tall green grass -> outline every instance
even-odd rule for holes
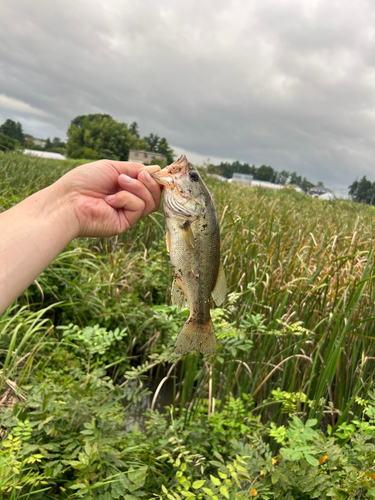
[[[323,411],[335,414],[334,421],[346,419],[349,411],[354,411],[356,397],[365,395],[373,386],[372,375],[374,351],[374,258],[373,253],[374,231],[374,213],[373,208],[339,200],[329,202],[310,198],[287,190],[275,193],[241,187],[216,185],[212,188],[216,200],[220,200],[219,217],[222,217],[222,252],[230,289],[241,293],[232,319],[240,328],[245,319],[257,314],[263,315],[267,329],[262,333],[250,326],[247,330],[254,343],[253,349],[240,358],[251,366],[252,377],[243,368],[237,387],[237,392],[244,391],[253,395],[259,405],[277,387],[286,392],[303,391],[311,402],[308,414],[321,417]]]

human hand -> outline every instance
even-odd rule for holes
[[[76,225],[75,236],[96,237],[105,237],[119,234],[129,229],[142,217],[146,216],[159,208],[161,195],[161,187],[153,180],[149,174],[158,170],[159,166],[146,166],[137,163],[106,160],[102,160],[82,165],[70,171],[54,184],[54,189],[59,189],[72,216],[72,224]]]

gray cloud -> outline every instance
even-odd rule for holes
[[[169,0],[134,2],[129,1],[43,0],[32,4],[26,0],[4,0],[0,20],[0,94],[29,106],[28,110],[6,108],[0,103],[0,121],[8,117],[20,119],[26,131],[42,136],[64,135],[71,119],[79,114],[105,112],[124,122],[138,121],[142,133],[155,132],[168,138],[170,143],[205,157],[230,158],[257,164],[270,164],[278,170],[294,170],[314,181],[322,180],[332,187],[345,188],[358,176],[366,175],[374,181],[375,117],[375,8],[370,1],[360,0],[354,4],[346,0],[339,1],[255,0],[194,0],[182,3]],[[30,107],[49,116],[31,116]]]

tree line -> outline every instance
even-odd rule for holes
[[[303,191],[307,192],[314,184],[307,180],[306,177],[302,177],[295,172],[290,172],[283,169],[280,173],[270,166],[264,165],[258,167],[237,161],[231,163],[223,162],[218,165],[214,165],[212,164],[208,165],[208,173],[220,175],[229,179],[233,177],[233,173],[239,173],[252,175],[255,180],[265,181],[281,185],[290,184],[299,186]]]
[[[52,139],[48,138],[44,147],[34,144],[29,140],[31,136],[24,133],[20,122],[15,122],[8,118],[0,127],[0,151],[14,150],[22,147],[29,148],[36,150],[42,150],[61,153],[65,153],[66,143],[61,140],[60,138],[56,137]]]
[[[53,139],[47,139],[44,147],[30,143],[27,139],[27,135],[23,133],[21,124],[8,119],[0,127],[0,150],[17,149],[21,146],[64,154],[70,158],[95,160],[104,158],[124,161],[128,159],[130,149],[156,152],[165,155],[168,163],[174,162],[174,154],[166,138],[151,133],[147,136],[141,137],[137,121],[129,125],[117,121],[108,114],[90,114],[78,116],[72,120],[67,131],[68,140],[66,144],[57,137]],[[208,172],[218,174],[230,179],[234,173],[242,173],[252,175],[254,179],[280,184],[291,184],[298,185],[305,191],[314,186],[311,182],[293,172],[284,171],[279,172],[267,165],[256,166],[236,161],[232,163],[223,162],[218,165],[208,165]]]
[[[46,140],[45,146],[35,145],[28,140],[22,129],[22,125],[18,122],[8,119],[0,126],[0,150],[12,150],[26,147],[65,154],[70,158],[81,159],[107,159],[127,161],[130,149],[156,152],[165,155],[168,163],[173,162],[174,154],[166,138],[151,133],[141,138],[137,122],[133,122],[130,126],[115,120],[108,114],[91,114],[78,116],[72,120],[67,131],[68,139],[66,143],[57,138]]]
[[[23,147],[65,154],[70,158],[95,160],[104,158],[124,161],[128,159],[130,149],[155,152],[165,155],[169,164],[174,161],[173,149],[169,145],[167,139],[151,133],[147,136],[141,137],[137,121],[129,125],[117,121],[108,114],[90,114],[78,116],[71,121],[67,131],[68,139],[66,143],[57,137],[46,140],[45,146],[38,146],[29,141],[27,135],[23,131],[21,123],[8,119],[0,126],[0,151],[14,150]],[[222,161],[219,165],[208,164],[208,173],[220,175],[229,179],[236,173],[252,175],[254,179],[283,185],[288,184],[297,185],[306,192],[315,185],[297,173],[284,170],[279,172],[272,167],[267,165],[256,166],[236,161],[231,163]],[[360,181],[355,181],[349,187],[349,194],[354,201],[375,205],[375,182],[368,181],[365,175]],[[318,185],[323,186],[320,181]]]

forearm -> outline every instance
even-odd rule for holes
[[[11,209],[0,214],[0,314],[15,300],[56,257],[77,234],[77,228],[75,223],[73,211],[65,200],[58,185],[54,184],[43,190],[36,193]]]

